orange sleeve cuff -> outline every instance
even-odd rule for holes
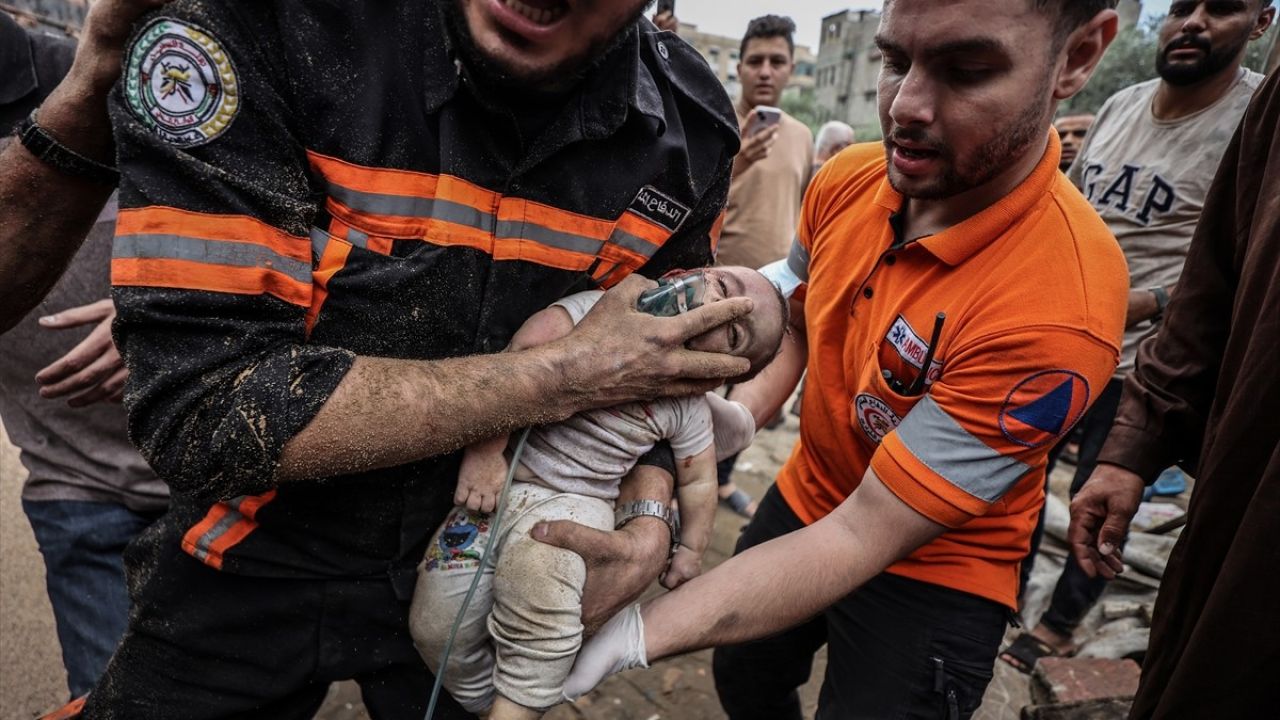
[[[923,463],[899,441],[895,432],[887,435],[871,459],[870,468],[887,488],[914,510],[932,521],[950,528],[956,528],[985,513],[989,506],[986,502],[954,486]]]

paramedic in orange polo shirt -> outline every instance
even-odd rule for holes
[[[885,144],[854,146],[827,163],[808,190],[789,266],[806,282],[793,305],[794,340],[765,374],[736,393],[762,420],[777,410],[807,366],[800,442],[739,542],[738,556],[676,591],[616,617],[583,652],[567,689],[576,693],[607,672],[698,647],[766,638],[716,651],[717,689],[730,718],[801,718],[796,689],[808,679],[814,654],[825,642],[830,652],[817,718],[969,717],[981,702],[1007,621],[1016,606],[1018,570],[1041,504],[1047,452],[1084,412],[1116,367],[1125,315],[1128,281],[1123,255],[1106,227],[1058,169],[1061,145],[1050,125],[1057,103],[1081,88],[1116,30],[1110,2],[1007,0],[897,0],[885,6],[877,42],[884,56],[879,95]],[[972,17],[1001,17],[984,27]]]

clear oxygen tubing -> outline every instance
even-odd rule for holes
[[[440,661],[439,670],[436,674],[429,702],[424,720],[433,720],[442,685],[443,677],[458,631],[477,588],[480,579],[490,559],[490,553],[500,538],[500,525],[506,506],[510,488],[518,463],[531,428],[525,428],[521,434],[514,451],[494,516],[489,542],[482,553],[477,569],[453,624]]]

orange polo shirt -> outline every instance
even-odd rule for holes
[[[803,300],[810,358],[799,440],[777,483],[790,508],[807,524],[827,515],[856,489],[868,467],[906,504],[949,530],[887,571],[963,591],[1016,608],[1019,569],[1042,503],[1047,451],[1075,424],[1111,376],[1118,360],[1127,304],[1128,278],[1124,257],[1107,227],[1058,169],[1060,145],[1051,131],[1049,147],[1036,169],[1018,188],[989,208],[943,232],[896,247],[891,219],[903,206],[903,198],[888,184],[884,148],[878,144],[856,145],[827,163],[807,192],[791,262],[809,280]],[[946,313],[935,347],[930,348],[938,313]],[[923,392],[912,393],[912,382],[927,371]]]

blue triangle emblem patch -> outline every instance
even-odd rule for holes
[[[1032,427],[1055,436],[1060,433],[1071,412],[1073,395],[1073,381],[1068,379],[1040,398],[1009,412],[1010,416]]]

